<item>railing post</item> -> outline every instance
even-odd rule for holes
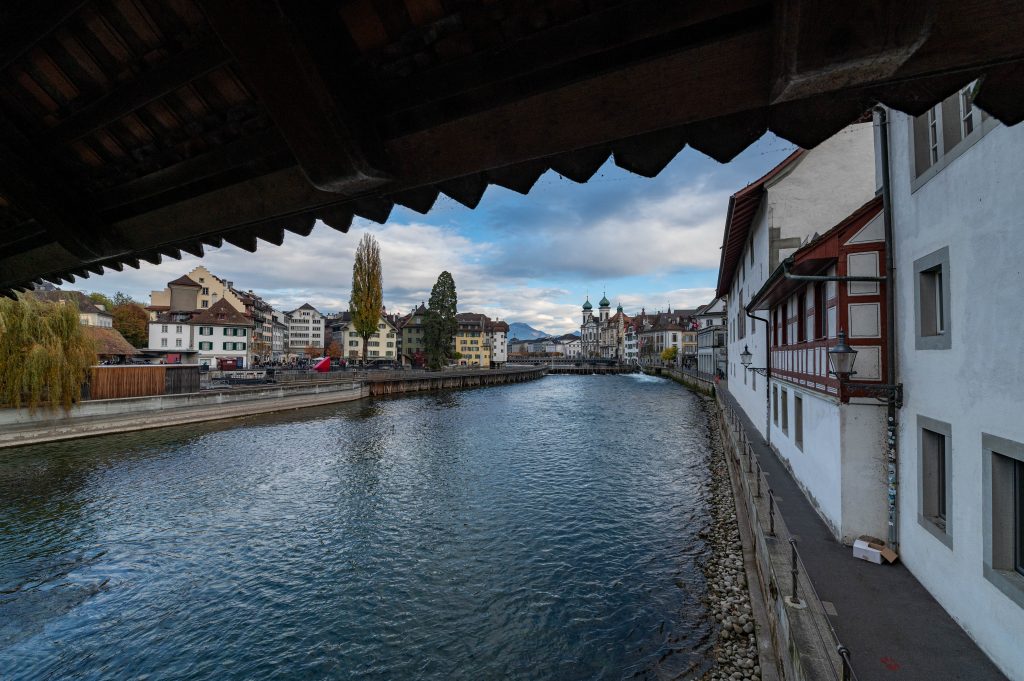
[[[842,681],[850,681],[852,677],[852,665],[850,659],[851,654],[848,648],[841,644],[836,647],[842,661]]]
[[[761,498],[761,484],[762,472],[758,461],[757,470],[756,483],[756,493],[755,498]]]
[[[792,592],[790,602],[794,605],[799,605],[801,601],[798,596],[798,579],[799,575],[798,562],[798,556],[796,546],[796,540],[790,537],[792,568],[791,566],[792,584]]]
[[[770,536],[775,537],[774,507],[774,497],[773,492],[769,489],[769,520],[770,524],[769,531]]]

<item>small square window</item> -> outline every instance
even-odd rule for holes
[[[914,261],[915,283],[916,340],[915,345],[917,350],[950,349],[952,332],[949,250],[948,246]]]
[[[918,415],[918,523],[951,549],[952,547],[952,488],[951,425]]]

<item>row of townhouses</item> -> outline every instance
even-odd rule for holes
[[[1024,127],[1006,128],[971,105],[971,88],[965,88],[918,117],[880,108],[812,150],[800,149],[729,199],[715,301],[705,307],[698,333],[698,370],[726,374],[730,392],[786,465],[837,539],[847,543],[864,534],[885,538],[914,575],[1009,677],[1024,679],[1024,437],[1023,361],[1010,345],[1024,334],[1020,301],[1024,230],[1019,228],[1024,180]],[[718,360],[718,340],[728,350],[721,365]]]
[[[335,342],[342,358],[356,361],[363,358],[364,340],[356,330],[348,312],[324,314],[308,303],[290,311],[278,311],[251,290],[243,291],[201,266],[171,282],[163,290],[151,292],[148,352],[162,355],[167,362],[196,362],[208,366],[245,368],[260,364],[324,356]],[[407,315],[390,314],[382,309],[377,332],[365,341],[366,358],[370,362],[421,366],[425,360],[422,323],[427,310],[422,304]],[[507,323],[474,313],[458,314],[459,331],[453,341],[461,365],[482,367],[501,366],[507,361]]]

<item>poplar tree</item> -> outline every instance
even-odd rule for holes
[[[25,403],[31,409],[43,404],[51,408],[62,406],[66,409],[79,400],[89,367],[97,361],[95,342],[84,332],[79,320],[77,304],[70,301],[66,304],[43,302],[20,296],[17,300],[0,299],[0,404],[18,407]]]
[[[366,232],[361,239],[356,251],[353,269],[351,293],[349,305],[353,327],[363,341],[363,361],[365,364],[369,337],[377,333],[379,320],[383,305],[382,282],[382,274],[379,245],[372,235]]]
[[[441,369],[454,354],[452,342],[458,328],[457,315],[457,294],[454,279],[449,272],[443,270],[432,289],[424,322],[424,340],[430,369]]]

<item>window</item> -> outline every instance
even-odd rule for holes
[[[175,332],[180,334],[181,332],[182,334],[182,326],[180,325],[176,325],[176,330]]]
[[[939,158],[939,142],[938,129],[937,110],[934,108],[928,111],[926,115],[928,142],[928,152],[930,164],[936,164]]]
[[[168,331],[168,325],[164,324],[163,326],[162,324],[161,331],[163,333],[167,333]]]
[[[779,424],[779,407],[778,390],[778,386],[772,386],[772,392],[773,414],[774,423],[777,427]]]
[[[815,285],[814,295],[815,309],[815,337],[821,339],[826,338],[828,331],[827,314],[828,310],[827,305],[827,298],[825,282],[820,282]]]
[[[168,343],[166,338],[162,338],[161,341],[161,347],[167,347]]]
[[[984,548],[983,575],[996,587],[1020,606],[1024,608],[1024,444],[984,433],[982,437],[983,461],[983,512]]]
[[[804,292],[801,292],[797,298],[797,342],[802,342],[807,340],[806,329],[806,296]]]
[[[781,392],[781,426],[783,434],[788,434],[788,392],[784,388]]]
[[[952,549],[951,496],[951,426],[946,423],[918,415],[918,478],[918,523],[948,547]]]
[[[794,441],[798,449],[803,450],[803,401],[802,396],[794,394]]]
[[[967,137],[974,129],[972,97],[973,85],[964,88],[960,91],[959,95],[961,130],[961,137]]]
[[[202,341],[198,343],[200,351],[201,350],[212,350],[212,343],[207,341]]]
[[[181,338],[177,338],[176,340],[175,338],[175,346],[179,348],[182,347],[182,340]]]
[[[947,349],[951,348],[950,290],[949,283],[949,252],[947,246],[915,261],[914,265],[915,277],[916,348],[920,350]]]
[[[205,300],[201,301],[201,307],[204,308],[208,308],[209,306],[209,302],[208,300]]]
[[[204,295],[209,295],[209,288],[207,287],[202,287],[201,294]]]

